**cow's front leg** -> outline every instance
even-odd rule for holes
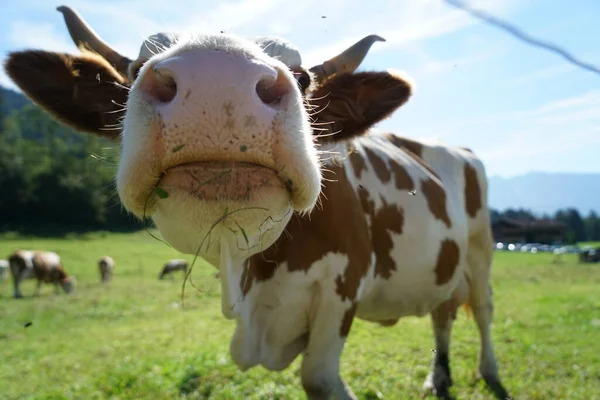
[[[42,282],[41,280],[37,280],[37,284],[35,294],[35,296],[40,296],[41,286]]]
[[[332,397],[339,400],[356,400],[356,396],[340,376],[340,360],[346,339],[349,332],[356,308],[355,304],[348,301],[343,302],[338,298],[322,300],[310,325],[310,337],[308,345],[303,355],[301,370],[302,385],[309,400],[326,400]]]

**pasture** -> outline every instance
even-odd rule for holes
[[[21,287],[26,299],[13,300],[11,279],[0,285],[0,399],[176,399],[304,399],[298,376],[299,360],[283,373],[269,372],[259,367],[242,374],[230,360],[228,351],[234,323],[223,318],[220,311],[220,287],[213,268],[197,262],[192,271],[194,286],[187,284],[183,306],[181,302],[182,275],[176,272],[174,280],[158,281],[158,275],[164,262],[182,255],[143,232],[131,234],[95,234],[57,239],[29,239],[7,236],[0,237],[0,259],[16,248],[54,250],[61,255],[66,269],[77,277],[77,292],[74,296],[55,295],[52,285],[43,286],[40,297],[31,297],[36,283],[28,281]],[[600,399],[600,265],[577,265],[576,255],[566,255],[560,264],[553,263],[553,255],[496,252],[492,279],[496,308],[493,331],[501,378],[514,399]],[[433,341],[429,318],[407,318],[390,328],[355,320],[342,360],[341,372],[360,399],[418,399],[432,358]],[[479,339],[473,320],[461,309],[454,327],[450,358],[454,384],[451,392],[459,399],[491,399],[482,382],[475,382]],[[98,257],[109,254],[117,261],[113,283],[101,286],[97,263]],[[193,256],[183,256],[191,262]]]

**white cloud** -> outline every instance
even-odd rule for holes
[[[387,40],[384,46],[374,46],[370,52],[391,51],[408,44],[436,37],[454,32],[479,22],[462,11],[451,8],[438,0],[403,0],[405,1],[386,3],[387,7],[378,7],[374,4],[361,16],[360,20],[347,25],[344,39],[332,43],[328,43],[305,50],[303,60],[305,64],[310,65],[321,62],[340,52],[364,36],[366,32],[374,31]],[[477,7],[498,14],[506,13],[515,1],[511,0],[482,0],[472,2]],[[377,13],[369,14],[369,10],[377,10]]]
[[[595,91],[590,91],[581,95],[566,98],[551,102],[528,112],[534,116],[541,116],[558,112],[571,109],[575,107],[589,107],[591,106],[597,108],[600,104],[600,90],[593,90]]]

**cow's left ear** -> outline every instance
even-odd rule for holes
[[[333,78],[312,93],[308,101],[313,127],[314,135],[319,137],[319,141],[335,141],[348,138],[362,134],[376,123],[388,117],[408,100],[412,93],[412,85],[409,79],[398,74],[390,72],[361,72],[352,74],[343,74]]]

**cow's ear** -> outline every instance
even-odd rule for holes
[[[58,120],[78,130],[93,133],[114,140],[120,140],[120,120],[124,114],[125,105],[129,90],[124,79],[108,62],[98,55],[90,53],[76,56],[67,54],[37,50],[10,52],[4,66],[8,75],[25,94],[41,107],[50,113]]]
[[[359,72],[361,73],[339,75],[326,82],[319,88],[312,93],[308,103],[312,117],[314,134],[322,141],[337,140],[345,139],[362,134],[375,124],[391,115],[398,108],[408,100],[412,92],[412,85],[409,79],[400,75],[387,72]]]

